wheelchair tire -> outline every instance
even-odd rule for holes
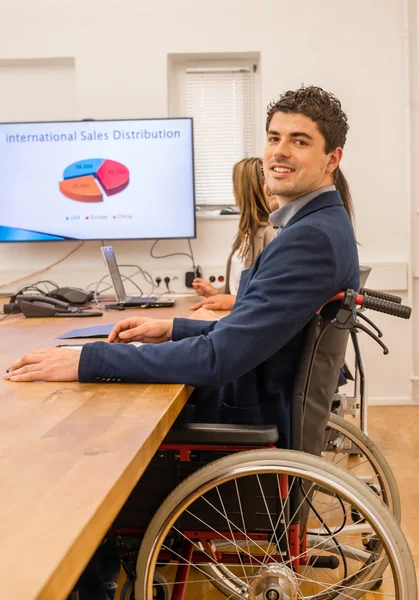
[[[180,533],[180,539],[197,548],[201,555],[203,546],[197,543],[195,530],[188,527],[179,528],[183,518],[191,516],[204,524],[205,535],[226,539],[236,552],[245,577],[234,574],[231,565],[234,553],[226,554],[225,564],[207,554],[207,560],[194,564],[196,574],[204,573],[218,590],[232,600],[255,598],[255,585],[270,585],[272,581],[285,576],[287,587],[299,586],[292,597],[314,600],[344,600],[360,598],[376,584],[388,567],[385,577],[388,587],[383,593],[386,598],[390,587],[395,591],[390,595],[397,600],[411,600],[417,596],[415,569],[409,548],[396,520],[387,507],[369,487],[350,473],[318,457],[295,451],[269,449],[242,452],[219,459],[197,471],[181,483],[164,501],[153,518],[144,536],[137,560],[135,592],[136,600],[152,600],[152,581],[160,551],[169,552],[175,559],[175,564],[184,564],[185,560],[173,547],[166,545],[166,540]],[[272,555],[264,550],[263,561],[252,563],[252,555],[258,556],[260,546],[247,533],[241,505],[242,490],[246,491],[250,486],[246,477],[259,481],[266,477],[277,484],[280,475],[287,475],[292,487],[296,486],[308,501],[311,492],[323,494],[323,490],[327,490],[326,498],[339,498],[358,510],[380,542],[380,554],[364,550],[357,532],[356,541],[348,542],[360,526],[352,524],[344,528],[333,525],[333,532],[325,523],[324,513],[313,512],[320,517],[321,526],[326,533],[315,533],[315,539],[321,539],[302,553],[308,564],[307,571],[317,572],[308,552],[315,550],[314,560],[318,560],[318,551],[341,555],[345,566],[343,578],[330,585],[329,573],[315,580],[294,573],[293,569],[288,567],[283,554],[280,562],[274,562],[281,551],[280,543],[284,536],[288,547],[289,565],[295,558],[295,550],[291,550],[288,535],[291,529],[285,528],[280,540],[276,539],[280,516],[267,537],[271,536],[268,543],[275,548]],[[227,515],[223,502],[221,511],[213,505],[210,510],[216,522],[221,517],[225,519],[223,528],[217,530],[190,510],[210,504],[205,496],[226,491],[225,485],[230,488],[235,484],[243,525],[241,529]],[[249,548],[249,541],[256,549],[248,552],[246,568],[257,568],[253,575],[247,576],[241,556],[246,556],[245,543],[237,544],[231,527],[240,532]],[[362,567],[352,575],[347,573],[347,562],[362,563]],[[197,597],[199,592],[187,575],[187,588]],[[248,517],[253,519],[257,509],[249,505]],[[336,543],[337,534],[342,532],[343,543]],[[317,591],[305,591],[309,583]],[[266,516],[273,522],[266,503]],[[266,502],[262,485],[260,497]],[[229,528],[231,536],[223,535]],[[286,512],[283,505],[281,515]]]
[[[135,600],[134,591],[134,582],[131,580],[127,579],[121,588],[120,593],[120,600]]]
[[[170,591],[165,578],[161,573],[155,572],[153,576],[153,600],[170,600]],[[120,591],[120,600],[135,600],[134,589],[134,582],[128,578],[124,583]]]
[[[373,472],[373,479],[370,483],[381,499],[389,508],[399,523],[401,522],[401,503],[397,484],[391,469],[386,459],[374,443],[362,431],[347,420],[331,413],[326,432],[326,442],[336,435],[341,437],[339,445],[327,444],[329,448],[325,453],[324,457],[330,462],[351,471],[353,475],[358,475],[358,464],[360,473],[364,468],[365,459],[370,465]],[[345,445],[346,442],[358,448],[356,456],[349,454],[345,465],[341,454],[340,447]]]

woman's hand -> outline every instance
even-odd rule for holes
[[[136,341],[146,343],[160,343],[170,341],[172,336],[173,323],[173,319],[157,319],[142,317],[133,317],[117,323],[109,335],[107,341],[111,343],[127,343]]]
[[[200,278],[194,278],[192,285],[198,295],[203,296],[207,298],[218,294],[218,290],[208,281],[204,280]]]
[[[190,310],[195,310],[199,309],[203,307],[208,310],[231,310],[234,304],[236,299],[236,295],[224,294],[217,294],[217,295],[206,299],[195,304],[190,307]]]

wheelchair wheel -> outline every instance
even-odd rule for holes
[[[154,572],[153,579],[153,594],[152,596],[153,600],[169,600],[170,596],[170,591],[166,580],[164,576],[157,571]],[[135,600],[134,589],[134,582],[128,578],[123,585],[120,592],[120,600]]]
[[[359,429],[345,419],[331,413],[326,431],[324,458],[329,461],[350,472],[369,485],[389,508],[400,524],[401,518],[401,503],[397,485],[393,474],[384,456],[369,438]]]
[[[270,449],[244,452],[227,456],[200,469],[179,485],[165,500],[153,518],[146,532],[138,555],[135,590],[135,600],[153,600],[153,574],[163,564],[168,585],[179,599],[191,600],[199,597],[210,583],[229,599],[270,600],[282,599],[343,600],[360,598],[383,577],[382,589],[374,592],[374,598],[392,597],[398,600],[410,600],[417,597],[415,570],[407,543],[394,517],[373,491],[351,474],[317,457],[294,451]],[[365,548],[362,541],[366,531],[379,541],[371,551]],[[363,516],[363,523],[354,524],[346,518],[354,507]],[[298,523],[299,517],[307,526],[307,535],[301,535]],[[183,586],[185,594],[178,594],[177,586]]]

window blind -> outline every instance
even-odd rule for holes
[[[187,116],[193,117],[194,131],[196,205],[230,205],[235,203],[232,189],[232,169],[235,163],[244,158],[252,156],[253,108],[251,73],[249,68],[186,68],[186,87],[185,92]]]

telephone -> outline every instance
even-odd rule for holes
[[[73,305],[81,305],[85,304],[89,302],[93,299],[93,294],[89,291],[78,288],[72,287],[60,287],[52,291],[47,294],[49,296],[69,303]]]
[[[72,306],[67,302],[46,296],[40,295],[31,295],[21,294],[16,296],[16,300],[24,315],[29,318],[44,317],[87,317],[100,316],[104,313],[97,311],[92,311],[90,312],[81,308]]]

